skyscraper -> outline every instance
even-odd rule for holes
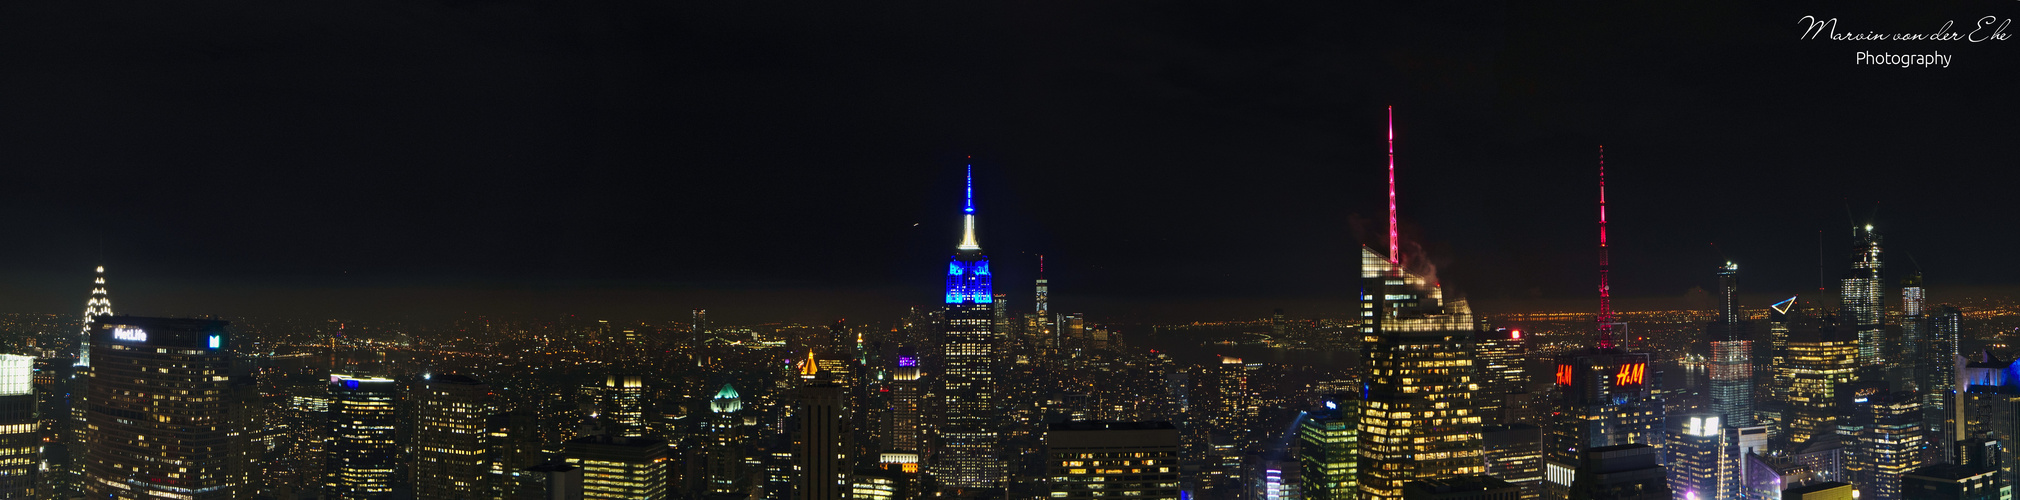
[[[1724,498],[1719,495],[1719,468],[1721,428],[1720,417],[1717,413],[1691,415],[1680,415],[1670,423],[1672,433],[1667,440],[1667,485],[1678,500],[1711,500]]]
[[[1393,125],[1390,130],[1391,253],[1385,257],[1364,246],[1361,252],[1360,335],[1364,359],[1361,371],[1365,377],[1358,434],[1362,451],[1358,466],[1360,492],[1365,500],[1394,500],[1403,497],[1403,484],[1410,481],[1440,479],[1485,472],[1481,456],[1481,416],[1473,411],[1478,384],[1472,342],[1478,326],[1465,300],[1446,301],[1441,285],[1411,271],[1400,258],[1395,230]]]
[[[1961,311],[1954,306],[1944,305],[1924,314],[1922,321],[1927,340],[1920,363],[1922,379],[1917,385],[1924,394],[1924,422],[1929,426],[1928,435],[1939,450],[1931,457],[1956,463],[1961,461],[1950,445],[1964,439],[1957,413],[1959,393],[1957,367],[1960,358],[1959,347],[1961,335]]]
[[[1719,268],[1718,279],[1720,294],[1718,319],[1710,325],[1711,337],[1710,377],[1713,407],[1727,427],[1753,426],[1755,403],[1753,391],[1755,384],[1753,371],[1755,350],[1744,319],[1739,310],[1737,288],[1737,264],[1729,262]]]
[[[1253,410],[1251,393],[1249,389],[1247,372],[1241,358],[1226,356],[1221,356],[1219,364],[1212,365],[1214,382],[1210,410],[1210,420],[1212,424],[1212,432],[1238,437],[1247,435],[1248,427]]]
[[[964,216],[963,238],[949,264],[945,287],[945,329],[941,344],[945,364],[941,378],[941,393],[945,411],[944,424],[939,431],[941,452],[935,465],[935,474],[945,489],[968,489],[996,488],[1004,478],[1004,464],[999,455],[1000,425],[996,408],[997,379],[995,374],[996,350],[992,277],[988,259],[976,240],[972,176],[970,167]]]
[[[710,414],[703,444],[705,485],[703,487],[708,494],[734,494],[744,492],[749,482],[745,469],[745,447],[742,426],[743,422],[741,396],[731,385],[725,384],[710,401]]]
[[[1490,425],[1506,425],[1534,420],[1533,402],[1528,387],[1530,380],[1526,367],[1528,351],[1524,333],[1519,330],[1501,328],[1481,332],[1475,343],[1481,369],[1480,375],[1481,391],[1476,401],[1482,418]]]
[[[694,309],[692,312],[692,324],[690,328],[692,334],[695,339],[695,345],[710,345],[719,343],[719,339],[712,335],[710,330],[710,326],[707,321],[705,309]]]
[[[1893,392],[1885,390],[1883,384],[1874,384],[1854,394],[1847,408],[1855,434],[1850,437],[1852,451],[1847,469],[1852,472],[1851,482],[1858,486],[1863,498],[1874,500],[1899,500],[1902,476],[1923,465],[1924,447],[1921,419],[1920,396],[1910,391]]]
[[[486,430],[492,411],[489,385],[467,375],[431,375],[419,385],[413,397],[416,409],[411,456],[414,462],[411,467],[412,483],[417,498],[474,498],[491,494],[493,485],[487,483],[492,469]]]
[[[1929,374],[1924,366],[1925,356],[1923,352],[1931,347],[1926,327],[1926,298],[1921,283],[1921,275],[1918,271],[1902,280],[1902,294],[1903,316],[1900,322],[1901,334],[1901,347],[1900,356],[1890,369],[1889,379],[1923,390],[1925,395],[1931,392],[1922,386],[1928,382]]]
[[[798,429],[794,437],[795,446],[793,457],[798,473],[795,477],[792,498],[796,500],[842,500],[850,490],[849,474],[851,461],[848,456],[850,428],[843,402],[845,387],[833,384],[817,383],[801,387],[799,396]]]
[[[667,489],[669,461],[669,449],[664,441],[650,438],[637,438],[602,434],[581,437],[565,443],[563,453],[567,464],[581,468],[583,498],[594,500],[663,500],[668,498]],[[465,496],[442,498],[474,498]]]
[[[645,402],[645,389],[642,375],[608,375],[600,393],[602,397],[602,416],[610,422],[615,434],[625,437],[645,437],[646,431],[644,406]]]
[[[393,379],[332,373],[329,383],[331,422],[325,483],[325,492],[336,497],[348,499],[372,499],[390,496],[393,490],[395,470],[398,383]]]
[[[1788,379],[1785,398],[1789,407],[1787,442],[1792,443],[1791,450],[1802,449],[1818,440],[1835,438],[1835,426],[1839,418],[1837,406],[1843,390],[1856,379],[1857,343],[1850,330],[1829,318],[1811,317],[1796,304],[1785,315],[1788,331],[1788,345],[1785,365],[1777,369],[1786,373],[1777,377]]]
[[[37,411],[37,401],[33,385],[34,357],[0,353],[0,499],[23,499],[36,498],[41,474],[42,444],[39,434],[41,421]]]
[[[1874,232],[1871,223],[1861,228],[1853,228],[1855,242],[1851,255],[1852,265],[1848,274],[1841,282],[1840,298],[1847,317],[1843,327],[1856,333],[1857,355],[1858,365],[1864,378],[1879,378],[1886,363],[1882,323],[1885,313],[1882,300],[1884,288],[1881,278],[1881,237]]]
[[[256,389],[249,375],[230,350],[231,336],[224,321],[107,316],[92,322],[94,361],[86,414],[87,444],[84,448],[85,491],[89,497],[138,500],[163,498],[206,499],[252,498],[260,454],[251,438],[261,424]]]
[[[1999,484],[2003,487],[2010,487],[2020,482],[2020,470],[2016,470],[2015,446],[2020,446],[2020,366],[2011,360],[1999,358],[1988,352],[1981,352],[1969,358],[1960,371],[1956,405],[1959,436],[1984,436],[1995,444],[1964,451],[1968,454],[1983,453],[1988,449],[1996,449],[1996,459],[1989,457],[1978,460],[1969,460],[1977,457],[1959,457],[1959,461],[1988,463],[1999,469]]]
[[[1589,458],[1586,450],[1642,444],[1660,448],[1663,437],[1664,404],[1658,384],[1661,377],[1650,377],[1651,354],[1632,352],[1615,344],[1615,323],[1610,304],[1609,265],[1603,148],[1600,165],[1599,228],[1599,311],[1596,317],[1598,340],[1596,348],[1578,350],[1562,355],[1555,364],[1553,378],[1555,394],[1545,427],[1545,499],[1560,500],[1573,493],[1576,481],[1586,477],[1588,472],[1577,469]]]
[[[90,392],[89,385],[93,324],[98,318],[113,315],[107,289],[104,266],[97,266],[92,290],[88,298],[81,330],[76,349],[76,359],[72,373],[71,390],[73,396],[68,409],[70,413],[69,436],[65,439],[69,463],[58,464],[62,469],[59,473],[64,476],[64,485],[73,491],[81,492],[84,487],[84,458],[86,451],[86,414]]]
[[[915,470],[919,454],[922,450],[922,416],[920,399],[922,390],[920,359],[916,350],[909,346],[899,348],[896,364],[891,373],[889,388],[891,392],[888,423],[889,444],[886,451],[891,453],[908,454]],[[893,460],[903,460],[899,456]]]
[[[1355,500],[1358,495],[1358,441],[1359,399],[1351,395],[1335,395],[1324,398],[1320,408],[1308,414],[1300,421],[1299,436],[1301,442],[1298,448],[1304,497],[1311,500]]]

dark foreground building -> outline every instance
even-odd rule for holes
[[[224,321],[107,316],[91,324],[92,360],[87,401],[83,488],[90,498],[148,500],[166,498],[196,500],[253,498],[260,454],[251,438],[263,426],[252,404],[258,400],[252,380],[230,351],[231,339]]]
[[[1127,422],[1071,421],[1050,425],[1044,438],[1047,445],[1047,476],[1051,478],[1050,493],[1051,498],[1078,498],[1123,497],[1146,500],[1176,500],[1180,499],[1179,480],[1179,432],[1173,424],[1166,422]]]

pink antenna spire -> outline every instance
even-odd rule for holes
[[[1399,248],[1398,220],[1397,215],[1394,149],[1393,106],[1388,106],[1388,152],[1389,156],[1388,175],[1389,250],[1389,259],[1392,266],[1400,268],[1401,262]]]
[[[1043,280],[1044,268],[1044,255],[1040,254],[1038,257],[1039,262],[1038,269],[1039,278]]]
[[[1599,333],[1599,349],[1609,349],[1613,347],[1613,330],[1614,316],[1610,306],[1610,289],[1608,277],[1609,258],[1608,253],[1606,230],[1606,214],[1604,156],[1603,144],[1600,148],[1599,169],[1599,289],[1600,296],[1599,311],[1596,319]]]

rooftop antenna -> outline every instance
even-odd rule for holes
[[[1828,280],[1827,275],[1826,259],[1824,249],[1824,231],[1820,229],[1818,233],[1819,280],[1819,284],[1818,289],[1821,295],[1826,289]]]
[[[1606,229],[1607,225],[1606,212],[1604,156],[1604,149],[1602,144],[1599,149],[1599,286],[1600,298],[1599,311],[1596,319],[1599,335],[1599,349],[1609,349],[1613,347],[1613,326],[1614,318],[1610,305],[1609,260]]]
[[[1389,260],[1393,268],[1401,268],[1402,264],[1399,251],[1399,241],[1396,193],[1393,113],[1393,106],[1388,106],[1388,136],[1388,204],[1389,226]]]

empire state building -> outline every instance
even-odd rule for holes
[[[996,340],[992,279],[988,258],[983,254],[975,236],[975,214],[971,165],[967,179],[963,237],[948,266],[945,284],[946,324],[941,344],[945,363],[941,378],[945,415],[939,436],[941,441],[940,456],[933,471],[944,489],[974,490],[1000,487],[1005,471],[999,449],[1000,435],[995,406],[997,381],[994,368]]]

